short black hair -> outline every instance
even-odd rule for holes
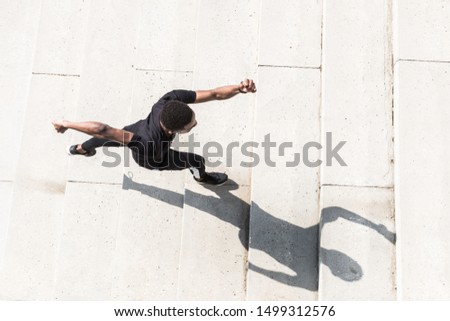
[[[181,130],[188,124],[192,121],[193,113],[192,109],[186,104],[179,101],[173,100],[167,102],[164,107],[161,113],[161,117],[160,119],[162,123],[167,129],[175,131],[176,130]]]

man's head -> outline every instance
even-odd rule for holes
[[[163,126],[168,130],[173,133],[180,133],[180,134],[189,132],[189,131],[198,124],[195,118],[195,114],[191,108],[186,104],[182,102],[178,101],[168,101],[165,105],[162,111],[160,120]]]

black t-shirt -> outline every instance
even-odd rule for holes
[[[171,100],[175,100],[183,102],[187,104],[194,103],[196,99],[196,95],[195,91],[185,90],[174,90],[167,93],[154,104],[151,112],[146,119],[143,119],[133,124],[127,126],[123,129],[134,133],[132,139],[127,145],[133,152],[133,157],[140,166],[153,168],[163,166],[167,154],[171,143],[175,136],[170,137],[166,135],[160,125],[160,116],[165,103]]]

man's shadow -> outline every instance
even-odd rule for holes
[[[248,268],[254,271],[281,283],[314,291],[318,290],[318,270],[319,262],[325,264],[336,277],[349,282],[357,281],[364,275],[361,266],[349,256],[336,250],[331,249],[319,248],[319,235],[324,225],[341,218],[373,229],[390,242],[395,244],[395,233],[389,232],[384,225],[378,225],[364,218],[357,214],[340,207],[328,207],[322,210],[319,224],[304,228],[278,218],[265,211],[253,202],[249,204],[231,193],[231,191],[238,189],[239,185],[230,180],[224,186],[203,186],[215,193],[218,197],[201,195],[186,188],[184,195],[168,190],[135,182],[124,174],[123,189],[130,189],[138,191],[143,194],[178,207],[183,208],[183,203],[198,209],[234,226],[239,229],[238,236],[242,245],[248,250],[250,248],[262,251],[293,272],[292,274],[269,270],[249,262]],[[239,208],[238,212],[233,212],[229,208]],[[223,206],[224,203],[234,205],[229,207]]]

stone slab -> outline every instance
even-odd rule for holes
[[[382,188],[349,187],[340,186],[322,186],[321,196],[320,255],[319,299],[327,301],[346,300],[396,300],[396,294],[395,231],[393,190]]]
[[[109,300],[111,296],[112,280],[112,263],[116,240],[118,219],[120,208],[121,185],[102,184],[68,183],[66,189],[64,205],[64,212],[58,249],[58,254],[55,264],[54,290],[53,294],[55,300]]]
[[[398,254],[398,274],[399,298],[405,300],[450,300],[450,257],[448,249],[450,222],[448,214],[450,207],[449,197],[450,189],[450,170],[448,166],[450,137],[448,133],[448,124],[450,120],[450,113],[447,107],[450,103],[450,64],[414,62],[398,62],[396,66],[396,95],[395,99],[396,157],[395,171],[396,175],[396,214],[399,231]]]
[[[42,4],[39,31],[33,67],[33,72],[38,73],[50,73],[59,74],[80,75],[86,37],[90,1],[78,0],[44,0]]]
[[[259,54],[258,61],[259,65],[269,65],[307,67],[320,67],[321,63],[322,9],[322,1],[294,0],[283,1],[281,5],[279,1],[273,0],[265,0],[261,1],[262,7],[261,11],[260,26]]]
[[[318,260],[317,255],[319,208],[319,167],[307,167],[303,161],[303,146],[309,142],[320,142],[320,71],[312,69],[278,68],[260,68],[258,75],[259,89],[254,130],[254,139],[260,146],[252,150],[259,155],[260,163],[252,168],[252,191],[251,195],[249,269],[247,287],[247,300],[314,300],[317,296],[317,286]],[[272,147],[269,155],[262,147],[262,143],[268,134],[276,146]],[[312,147],[308,161],[315,162],[321,155]],[[282,151],[280,147],[284,143],[292,144]]]
[[[193,71],[196,51],[196,37],[199,0],[172,0],[168,1],[144,1],[142,9],[144,18],[141,20],[136,48],[136,54],[135,67],[138,68],[160,70]]]
[[[142,10],[140,1],[125,2],[121,1],[92,1],[90,7],[85,50],[83,54],[83,63],[81,75],[81,83],[79,103],[74,121],[99,121],[108,125],[121,128],[125,126],[125,120],[129,113],[131,105],[134,69],[133,65],[137,32]],[[73,181],[115,183],[120,184],[122,179],[123,166],[110,167],[102,166],[103,162],[111,162],[112,158],[104,153],[100,147],[97,155],[91,158],[77,157],[71,158],[68,180]],[[90,136],[77,132],[72,132],[72,143],[81,143],[90,138]]]
[[[123,300],[176,300],[178,283],[178,271],[180,254],[184,189],[184,172],[150,171],[133,164],[125,175],[121,195],[120,214],[117,232],[116,248],[114,252],[113,267],[113,274],[112,299]]]
[[[32,73],[32,67],[40,16],[41,1],[25,0],[18,1],[1,1],[0,6],[0,36],[2,40],[0,44],[1,69],[0,76],[0,126],[2,130],[0,137],[0,147],[8,149],[9,157],[0,157],[0,179],[7,180],[14,180],[15,172],[20,150],[20,144],[11,144],[11,140],[20,142],[25,110],[27,103]]]
[[[5,300],[52,300],[52,294],[56,248],[59,240],[59,233],[62,210],[64,202],[64,184],[47,186],[47,182],[27,182],[15,187],[14,191],[6,245],[6,249],[0,277],[0,299]]]
[[[177,300],[245,300],[245,283],[247,263],[248,221],[249,205],[246,201],[249,197],[250,187],[239,186],[235,183],[229,182],[222,186],[208,189],[196,183],[186,185],[184,204],[182,240]]]
[[[244,78],[252,78],[256,77],[257,61],[258,19],[260,2],[253,0],[244,2],[236,0],[226,2],[220,1],[206,1],[200,6],[197,36],[197,47],[194,74],[194,90],[210,89],[226,85],[239,84]],[[219,161],[217,165],[207,170],[225,172],[239,184],[250,185],[250,173],[248,168],[243,168],[239,165],[242,159],[241,153],[235,148],[231,153],[233,157],[226,157],[226,149],[233,147],[232,143],[241,145],[245,142],[251,140],[252,135],[253,111],[255,103],[255,95],[240,95],[229,100],[209,102],[194,107],[196,112],[198,125],[195,129],[195,140],[200,143],[200,149],[204,150],[206,143],[215,142],[222,146],[223,152],[221,157],[215,157],[211,162]],[[211,153],[216,151],[211,147]]]
[[[54,130],[51,121],[58,115],[64,114],[70,116],[75,109],[76,97],[78,96],[79,82],[77,78],[35,75],[32,79],[28,105],[25,119],[23,136],[15,181],[5,257],[3,267],[0,273],[0,297],[7,299],[24,300],[46,300],[51,298],[55,258],[64,199],[67,164],[67,157],[64,151],[64,146],[69,142],[70,136],[57,134]]]
[[[68,159],[65,148],[70,141],[70,137],[67,133],[61,134],[56,132],[51,122],[64,116],[70,118],[74,117],[76,107],[80,84],[79,78],[41,75],[34,75],[32,79],[29,101],[26,111],[20,157],[19,159],[17,177],[23,179],[31,179],[37,182],[46,180],[62,182],[65,182]],[[51,155],[51,157],[40,157],[45,150],[45,155]]]
[[[395,45],[396,49],[395,56],[395,60],[404,59],[450,61],[450,0],[427,1],[413,0],[394,0],[394,7]]]
[[[9,223],[10,217],[10,213],[12,200],[13,184],[12,182],[2,181],[0,184],[0,196],[1,194],[0,201],[0,271],[2,266],[6,249],[6,245]]]
[[[392,82],[390,34],[388,27],[390,23],[390,10],[389,1],[380,0],[374,1],[350,0],[352,1],[324,1],[322,81],[322,108],[323,132],[332,132],[333,143],[330,148],[334,148],[340,141],[346,141],[345,145],[339,150],[339,155],[348,166],[341,166],[334,158],[330,166],[324,166],[322,173],[322,184],[329,184],[389,187],[393,186],[393,173],[391,161],[393,157],[392,128]]]

